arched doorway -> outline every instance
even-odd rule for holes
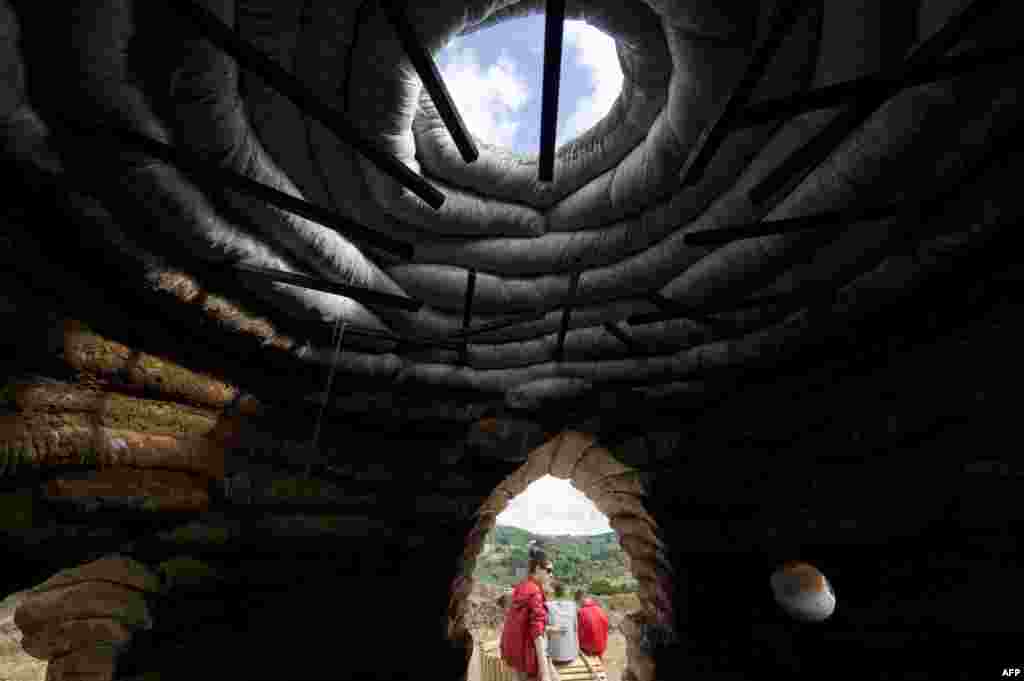
[[[627,641],[628,661],[622,678],[649,681],[655,678],[653,658],[644,651],[649,630],[656,629],[673,635],[674,625],[672,597],[674,572],[668,557],[668,547],[656,522],[643,506],[645,492],[642,475],[616,460],[608,450],[600,446],[592,435],[576,431],[564,431],[530,452],[526,462],[497,486],[476,512],[477,521],[467,540],[460,562],[459,574],[452,584],[448,612],[448,636],[453,641],[466,638],[465,614],[468,596],[472,590],[473,571],[486,535],[495,525],[497,516],[533,482],[546,475],[568,480],[579,490],[606,516],[628,558],[629,568],[639,584],[640,609],[623,620],[622,629]]]

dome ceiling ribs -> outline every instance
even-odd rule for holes
[[[354,7],[292,9],[201,0],[187,2],[258,56],[253,61],[186,22],[162,39],[158,34],[175,12],[142,4],[81,7],[99,29],[99,39],[78,28],[68,58],[84,71],[82,87],[56,88],[61,72],[46,65],[45,12],[25,6],[24,55],[34,49],[32,105],[58,129],[62,106],[83,121],[127,124],[179,159],[91,144],[87,139],[29,131],[19,118],[8,127],[23,136],[15,150],[51,146],[69,168],[56,174],[67,187],[99,165],[113,172],[88,183],[104,190],[97,209],[144,250],[168,253],[116,282],[123,288],[164,287],[152,297],[193,310],[169,317],[200,339],[236,355],[251,344],[259,363],[303,370],[292,377],[303,405],[323,401],[323,373],[332,363],[328,329],[344,320],[346,356],[337,361],[349,394],[326,397],[333,411],[366,411],[359,395],[394,395],[411,422],[417,402],[435,395],[447,406],[501,405],[508,413],[538,412],[547,404],[605,413],[615,401],[658,400],[694,409],[734,383],[797,362],[816,361],[821,344],[854,351],[835,329],[866,322],[870,313],[919,285],[930,272],[907,259],[909,247],[923,253],[936,233],[957,233],[952,248],[963,248],[995,222],[993,203],[1013,197],[1004,189],[962,196],[981,155],[1008,150],[1003,129],[1019,114],[1011,72],[1023,48],[990,48],[1008,34],[995,17],[960,37],[993,4],[951,2],[883,40],[876,28],[890,17],[881,4],[776,0],[751,11],[702,13],[685,5],[648,0],[624,7],[609,0],[568,1],[565,11],[614,36],[625,79],[621,95],[605,119],[558,151],[553,182],[539,183],[534,160],[513,162],[479,139],[478,160],[469,165],[423,64],[443,41],[505,11],[543,11],[545,0],[451,2],[434,7],[396,0],[373,4],[356,20]],[[272,79],[283,74],[328,113],[343,112],[363,140],[444,194],[443,210],[431,211]],[[118,75],[131,65],[106,44],[123,34],[171,55],[135,80]],[[750,194],[802,152],[810,160],[790,191],[774,193],[757,206]],[[169,289],[171,279],[237,307],[227,325],[213,308]],[[91,241],[124,262],[138,257],[105,230]],[[243,196],[229,180],[200,181],[215,168],[265,189]],[[823,147],[845,110],[857,110],[861,120]],[[961,76],[1001,65],[1008,69],[986,79]],[[392,15],[398,6],[411,34],[404,41]],[[91,206],[76,199],[71,213],[91,220]],[[359,238],[357,227],[369,232],[392,251]],[[308,145],[291,144],[304,124]],[[389,258],[400,248],[411,263]]]
[[[227,268],[233,271],[268,281],[287,283],[308,289],[338,294],[369,305],[375,305],[410,311],[417,311],[424,305],[421,301],[351,285],[334,282],[323,278],[250,265],[234,264]]]
[[[881,219],[896,214],[904,203],[900,204],[889,204],[878,206],[859,206],[851,208],[791,218],[785,218],[697,231],[685,235],[684,240],[687,244],[698,246],[713,246],[726,244],[738,240],[803,231],[828,229],[841,230],[857,223]]]
[[[566,16],[566,0],[545,0],[545,26],[543,54],[542,97],[540,131],[540,149],[538,167],[538,181],[548,184],[554,180],[554,166],[558,116],[558,106],[564,32],[564,24]]]
[[[414,256],[413,244],[394,239],[358,224],[334,211],[329,210],[305,200],[294,197],[234,171],[203,160],[196,155],[127,129],[95,125],[87,125],[63,116],[61,124],[85,136],[99,135],[107,141],[139,151],[201,178],[211,186],[222,186],[273,205],[283,210],[321,224],[355,240],[360,241],[408,260]]]
[[[381,4],[385,10],[399,40],[431,98],[463,159],[467,164],[472,163],[479,158],[479,151],[455,104],[431,54],[424,47],[400,3],[405,4],[399,0],[383,0]]]
[[[768,30],[753,48],[749,62],[742,77],[728,97],[717,118],[706,127],[694,147],[680,174],[683,186],[696,184],[701,178],[709,162],[730,130],[731,122],[742,107],[746,105],[757,84],[763,77],[768,65],[787,33],[792,29],[802,10],[806,10],[813,0],[789,0],[778,5]]]
[[[171,5],[190,17],[208,40],[236,60],[239,66],[257,75],[278,92],[289,100],[305,114],[311,116],[376,165],[380,170],[411,191],[436,210],[444,204],[445,198],[443,194],[391,154],[378,148],[360,134],[343,113],[326,104],[303,83],[242,37],[213,13],[193,0],[167,0]]]
[[[763,100],[748,105],[725,125],[730,131],[765,124],[776,120],[796,117],[810,112],[850,104],[853,100],[888,98],[906,89],[942,80],[953,79],[985,68],[1005,66],[1007,62],[1020,58],[1024,49],[1020,44],[1008,47],[986,48],[968,50],[954,56],[943,57],[922,65],[909,65],[905,63],[899,67],[813,89],[793,96]]]
[[[977,182],[977,178],[987,169],[1002,161],[1017,148],[1013,145],[1020,143],[1021,133],[1018,129],[997,136],[990,145],[988,152],[969,165],[969,169],[940,191],[931,188],[926,196],[898,201],[878,206],[869,205],[793,218],[787,218],[699,231],[686,234],[684,239],[688,244],[705,246],[720,245],[737,240],[808,230],[842,230],[856,224],[893,217],[910,226],[930,224],[932,220],[944,214],[949,206],[961,198],[964,187]],[[1018,55],[1024,55],[1024,47],[1015,49]],[[637,318],[647,318],[639,314]],[[756,299],[747,302],[757,303]]]
[[[748,195],[751,202],[758,205],[779,194],[788,194],[807,178],[835,149],[846,138],[876,112],[888,99],[884,93],[878,96],[860,99],[837,115],[826,127],[804,144],[754,186]],[[974,0],[947,21],[943,27],[911,49],[900,68],[905,68],[925,65],[935,62],[956,45],[967,31],[1001,4],[1001,0]]]
[[[813,342],[822,343],[830,339],[827,335],[821,338],[803,342],[801,348],[791,347],[783,354],[764,352],[757,361],[741,364],[709,365],[687,370],[685,379],[705,378],[723,386],[722,392],[738,390],[749,381],[772,380],[787,376],[792,371],[802,371],[797,350],[814,350]],[[886,267],[884,263],[876,269],[860,276],[853,282],[846,285],[845,290],[851,292],[838,303],[839,310],[833,312],[832,335],[851,343],[857,339],[849,338],[849,324],[846,320],[854,318],[860,320],[864,315],[878,310],[888,297],[879,291],[889,290],[884,286],[877,290],[880,279],[893,278],[902,281],[907,275],[898,268]],[[573,404],[582,409],[593,403],[614,404],[619,398],[627,400],[634,390],[614,391],[613,384],[629,385],[659,384],[684,379],[679,376],[659,375],[644,379],[620,378],[601,382],[613,389],[573,396]],[[1017,217],[1011,216],[1004,220],[996,219],[982,228],[991,238],[1014,223]],[[913,268],[922,272],[945,273],[949,265],[940,260],[930,263],[915,263]],[[806,324],[808,317],[806,311],[793,319],[795,324]],[[941,250],[941,239],[933,241],[933,247]],[[787,329],[777,327],[772,333],[785,333]],[[859,289],[869,295],[853,295]],[[874,300],[869,292],[875,288]],[[644,409],[654,409],[655,405],[648,405]],[[701,393],[706,399],[708,390]],[[778,349],[784,349],[782,345],[775,344]]]

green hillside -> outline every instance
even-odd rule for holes
[[[637,584],[625,567],[625,555],[614,532],[588,536],[560,535],[555,536],[536,534],[516,527],[499,525],[485,536],[484,549],[477,561],[474,576],[483,583],[511,586],[519,582],[528,562],[528,543],[532,540],[538,541],[554,564],[556,578],[571,591],[582,585],[594,594],[637,592]]]

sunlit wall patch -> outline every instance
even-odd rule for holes
[[[830,582],[819,570],[809,563],[797,561],[791,561],[785,563],[771,575],[770,584],[776,601],[788,615],[800,621],[811,622],[820,622],[829,618],[834,612],[836,605],[836,597]]]

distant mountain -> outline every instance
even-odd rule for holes
[[[512,585],[522,578],[528,565],[528,543],[536,540],[554,563],[556,575],[563,584],[571,586],[576,585],[606,589],[608,593],[635,590],[636,583],[625,567],[625,555],[614,531],[592,535],[546,535],[507,525],[498,525],[485,536],[485,548],[478,560],[475,573],[483,583]]]
[[[540,539],[542,543],[571,544],[592,544],[596,543],[611,544],[618,544],[616,532],[612,532],[602,533],[594,535],[531,535]]]
[[[496,525],[492,533],[496,544],[502,544],[521,545],[525,547],[530,540],[536,540],[543,545],[548,544],[591,544],[595,543],[608,544],[618,544],[617,536],[614,531],[592,535],[549,535],[536,533],[512,526]]]

